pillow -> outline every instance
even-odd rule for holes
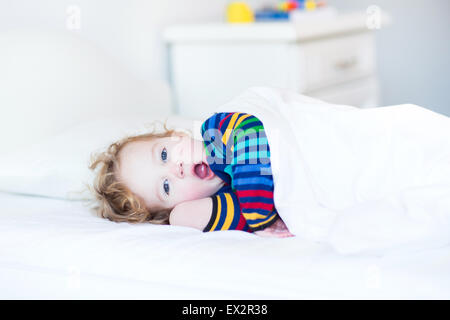
[[[163,128],[162,124],[167,120],[167,127],[192,134],[196,139],[200,137],[200,121],[177,116],[157,117],[145,120],[145,116],[134,115],[121,117],[110,117],[97,120],[88,121],[70,128],[57,135],[40,142],[20,149],[2,156],[0,160],[0,191],[72,200],[92,199],[92,196],[85,186],[85,183],[91,185],[94,174],[88,167],[92,153],[105,150],[109,144],[128,135],[140,134],[151,131],[160,132]]]
[[[2,113],[0,119],[0,157],[6,153],[14,151],[31,143],[37,143],[87,119],[98,119],[104,115],[119,116],[123,113],[156,116],[165,116],[170,115],[172,107],[171,89],[168,83],[161,79],[143,79],[138,77],[119,61],[100,48],[77,33],[37,28],[17,28],[5,30],[0,30],[0,104]]]

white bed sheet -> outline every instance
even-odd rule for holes
[[[184,227],[144,225],[131,225],[124,223],[115,223],[95,217],[81,202],[0,193],[2,206],[0,220],[0,299],[7,299],[372,299],[450,299],[450,247],[404,252],[400,255],[339,255],[329,247],[297,238],[262,238],[239,231],[227,231],[207,233]]]

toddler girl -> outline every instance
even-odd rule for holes
[[[196,140],[184,133],[166,129],[165,133],[151,133],[125,138],[109,146],[106,151],[95,156],[89,168],[94,170],[101,165],[94,183],[94,192],[99,203],[97,210],[102,217],[115,221],[138,222],[147,222],[157,224],[168,224],[192,227],[206,232],[222,230],[241,230],[263,236],[287,237],[292,236],[279,216],[274,204],[273,195],[274,186],[272,177],[270,161],[270,150],[262,121],[250,114],[235,112],[223,112],[214,114],[202,123],[201,130],[202,140]]]

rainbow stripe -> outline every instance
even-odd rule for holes
[[[220,177],[231,190],[225,192],[223,188],[211,197],[213,201],[213,212],[210,222],[204,231],[228,230],[233,229],[242,230],[248,227],[249,232],[263,229],[275,222],[278,216],[273,199],[274,186],[270,162],[270,150],[262,122],[256,117],[247,113],[234,112],[228,113],[224,112],[214,114],[202,124],[201,131],[207,155],[207,160],[214,173]],[[246,225],[242,224],[242,217],[244,217]]]

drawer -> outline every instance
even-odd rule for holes
[[[305,95],[313,97],[330,103],[348,105],[363,108],[367,108],[378,107],[380,102],[378,81],[376,77],[370,77],[368,78],[360,79],[326,88],[324,88],[314,91],[304,93]]]
[[[304,43],[298,45],[301,62],[301,72],[304,77],[302,90],[308,91],[317,89],[371,75],[375,73],[375,51],[374,38],[372,33],[365,32],[357,34],[343,36],[336,38],[323,39]]]

